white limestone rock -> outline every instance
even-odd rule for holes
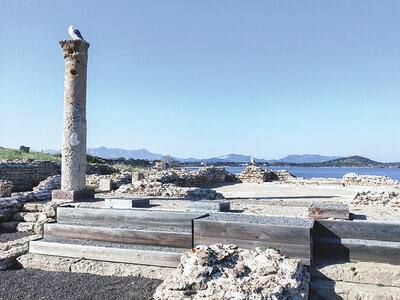
[[[259,248],[252,250],[239,249],[236,245],[228,245],[217,244],[210,246],[199,246],[188,251],[182,256],[180,265],[165,280],[157,289],[152,298],[157,299],[184,299],[190,297],[194,299],[307,299],[310,276],[300,261],[282,256],[275,250],[270,249],[266,250]]]

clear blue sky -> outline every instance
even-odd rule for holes
[[[131,149],[145,148],[153,152],[183,157],[208,157],[231,153],[249,154],[261,158],[279,158],[289,154],[317,153],[324,155],[361,155],[380,161],[400,161],[400,37],[400,1],[337,0],[291,1],[266,0],[258,1],[187,0],[99,1],[1,0],[0,6],[0,146],[15,147],[24,144],[36,149],[61,149],[64,62],[58,40],[68,39],[67,28],[72,23],[90,43],[88,74],[88,147],[104,146]]]

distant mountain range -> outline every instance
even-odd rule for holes
[[[132,158],[136,159],[161,160],[165,155],[150,152],[145,149],[131,150],[127,150],[119,148],[107,148],[103,146],[96,148],[90,148],[86,151],[89,155],[105,158],[119,158],[123,157],[127,159]],[[315,154],[309,154],[299,155],[290,155],[280,159],[262,159],[253,157],[255,162],[264,163],[316,163],[328,161],[334,159],[341,158],[338,156],[323,156]],[[251,160],[250,155],[230,154],[215,157],[198,159],[196,158],[183,158],[173,157],[177,160],[184,163],[193,162],[199,162],[204,161],[210,163],[224,162],[243,163],[249,163]],[[48,149],[42,151],[48,153],[61,153],[61,150],[56,150]]]

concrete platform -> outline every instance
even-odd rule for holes
[[[105,203],[104,207],[106,208],[125,209],[129,209],[135,207],[146,207],[150,206],[149,199],[128,198],[107,198],[109,199],[105,199]]]
[[[192,212],[199,212],[210,213],[225,212],[230,211],[230,202],[228,201],[222,201],[224,202],[213,200],[202,200],[200,201],[195,201],[189,202],[188,206],[187,211]]]

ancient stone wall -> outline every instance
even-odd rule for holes
[[[224,167],[216,167],[210,166],[212,167],[202,167],[195,171],[189,171],[184,168],[178,169],[174,169],[163,171],[156,172],[145,174],[145,179],[152,181],[157,181],[165,184],[167,183],[171,183],[181,187],[200,187],[217,183],[221,183],[225,182],[225,177],[227,173]]]
[[[118,172],[118,169],[114,168],[104,164],[94,163],[92,164],[87,164],[86,169],[86,174],[93,174],[106,175],[110,175],[114,173]]]
[[[345,185],[368,186],[387,186],[400,187],[400,182],[386,176],[366,175],[361,175],[354,173],[348,173],[343,176],[343,181]]]
[[[44,180],[50,176],[60,174],[61,169],[59,164],[55,162],[47,161],[36,161],[30,162],[10,161],[0,163],[0,178],[1,179],[13,182],[13,187],[12,191],[15,192],[29,191],[39,184],[40,181]]]
[[[265,170],[257,166],[252,166],[247,167],[242,173],[236,174],[236,178],[241,182],[250,183],[259,183],[275,181],[280,181],[284,182],[296,178],[293,174],[285,170]]]

